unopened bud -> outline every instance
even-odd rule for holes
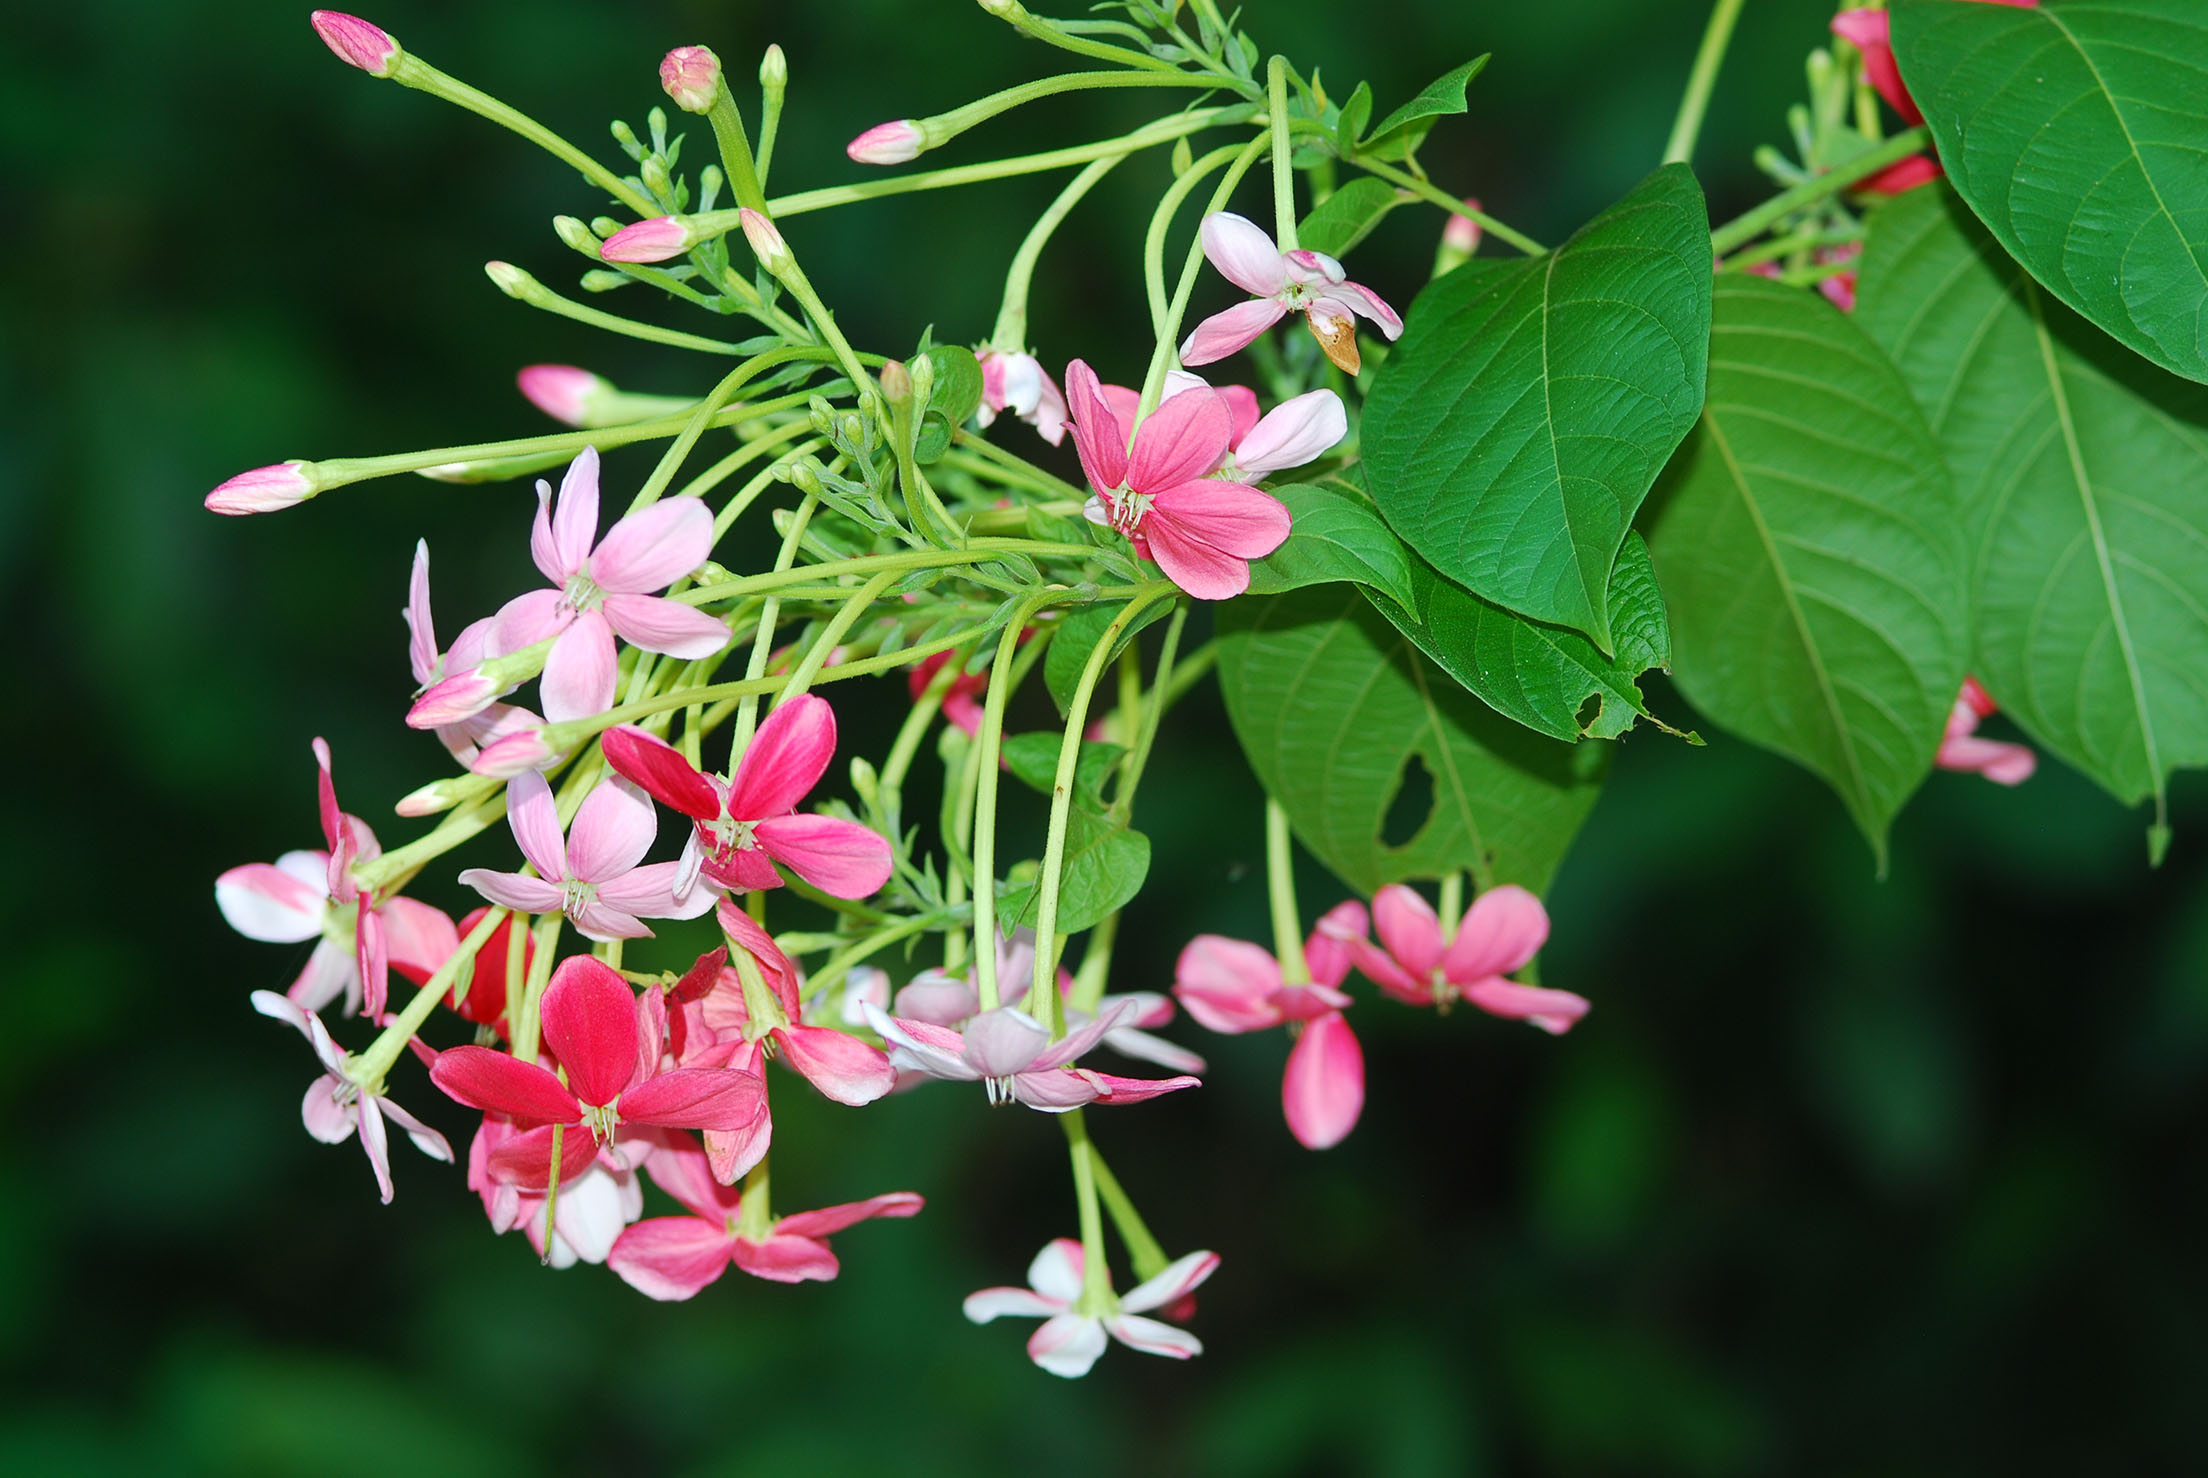
[[[1016,0],[978,0],[980,7],[988,14],[1001,18],[1010,19],[1021,12]]]
[[[1457,268],[1473,257],[1481,241],[1482,233],[1479,223],[1468,216],[1452,214],[1445,225],[1435,258],[1432,275],[1438,277]],[[1463,204],[1472,209],[1479,209],[1478,199],[1467,197]]]
[[[762,88],[771,91],[780,91],[787,86],[788,72],[785,54],[778,44],[770,44],[763,55],[759,73],[759,80]]]
[[[496,286],[510,297],[518,299],[525,299],[538,289],[539,285],[531,274],[509,263],[501,261],[493,261],[485,264],[486,273]]]
[[[855,162],[874,165],[894,165],[914,160],[927,146],[924,133],[916,120],[902,119],[876,125],[853,139],[847,146],[847,155]]]
[[[640,164],[639,176],[647,191],[657,199],[672,199],[672,177],[663,158],[655,154],[646,157]]]
[[[481,781],[472,777],[448,777],[419,788],[398,801],[395,808],[398,815],[408,818],[417,818],[441,813],[472,797],[482,789]]]
[[[314,496],[320,489],[315,464],[301,460],[293,460],[250,470],[227,479],[205,497],[204,506],[210,511],[227,515],[241,515],[277,511],[294,506]]]
[[[312,13],[311,22],[316,32],[333,53],[349,64],[379,78],[390,76],[394,64],[405,53],[394,38],[373,23],[342,12],[319,10]]]
[[[783,237],[772,221],[747,206],[740,211],[740,220],[745,236],[761,266],[777,276],[794,263]]]
[[[581,219],[567,215],[555,216],[553,223],[555,233],[564,245],[593,260],[600,259],[600,240]]]
[[[879,776],[874,766],[862,756],[854,756],[850,763],[850,776],[853,789],[863,803],[870,807],[876,805],[879,786]]]
[[[593,396],[614,393],[615,387],[600,376],[575,366],[552,364],[539,364],[526,367],[517,373],[517,385],[523,395],[540,410],[557,420],[574,427],[584,427],[588,420],[588,404]]]
[[[880,371],[880,381],[885,398],[893,405],[909,402],[913,394],[913,381],[904,364],[891,359]]]
[[[585,292],[602,293],[630,285],[633,279],[617,271],[602,269],[593,269],[582,274],[578,283]]]
[[[676,217],[660,217],[635,223],[616,232],[601,244],[599,254],[604,261],[615,262],[646,263],[662,261],[681,255],[689,249],[691,241],[687,227]]]
[[[616,119],[610,124],[610,131],[618,146],[634,160],[642,158],[644,151],[643,146],[631,127],[624,121]]]
[[[1186,174],[1193,166],[1193,156],[1192,149],[1187,137],[1183,136],[1176,143],[1170,155],[1170,171],[1176,179]]]
[[[503,737],[480,749],[469,767],[475,774],[500,778],[511,778],[542,767],[556,757],[547,739],[547,730],[541,727],[530,727]]]
[[[810,496],[817,496],[823,491],[823,485],[817,470],[809,461],[787,464],[787,481],[801,492]]]
[[[931,397],[935,372],[933,359],[926,354],[914,356],[907,364],[907,370],[910,377],[913,397],[917,405],[925,407]]]
[[[447,483],[472,484],[508,481],[564,466],[572,460],[570,452],[547,452],[446,463],[415,470],[418,476]]]
[[[687,46],[668,51],[659,67],[662,87],[677,106],[690,113],[703,113],[711,106],[721,87],[721,65],[716,54],[704,46]]]

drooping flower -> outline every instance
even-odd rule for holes
[[[2026,745],[1978,738],[1975,732],[1980,722],[1997,711],[1997,705],[1976,679],[1968,676],[1952,710],[1934,762],[1938,769],[1977,773],[1998,784],[2013,786],[2023,783],[2036,769],[2036,753]]]
[[[326,849],[286,852],[274,863],[247,864],[227,870],[215,882],[216,901],[226,920],[238,933],[263,942],[297,943],[316,938],[316,947],[286,994],[293,1003],[317,1012],[342,996],[347,1015],[366,1007],[369,1016],[380,1018],[385,1007],[389,969],[394,962],[424,978],[457,948],[458,936],[450,917],[431,905],[403,897],[378,897],[354,882],[352,867],[380,856],[378,840],[364,821],[340,810],[334,793],[328,745],[319,737],[312,742],[318,766],[318,811]]]
[[[847,154],[854,162],[882,166],[904,163],[916,158],[927,147],[925,135],[915,120],[901,118],[873,126],[851,140],[846,149]]]
[[[958,1029],[906,1017],[893,1017],[870,1005],[865,1009],[870,1025],[892,1046],[891,1061],[896,1068],[946,1080],[983,1082],[991,1104],[1017,1102],[1044,1112],[1059,1113],[1093,1102],[1112,1105],[1137,1102],[1200,1084],[1196,1077],[1184,1075],[1163,1079],[1126,1078],[1071,1066],[1073,1062],[1134,1016],[1136,1005],[1123,1001],[1053,1041],[1048,1028],[1019,1007],[1002,1006],[973,1015]]]
[[[1548,938],[1548,917],[1538,898],[1518,885],[1499,885],[1480,894],[1462,918],[1453,939],[1445,939],[1435,912],[1422,896],[1407,886],[1391,883],[1374,895],[1370,917],[1381,944],[1338,927],[1327,930],[1346,947],[1356,968],[1392,996],[1408,1004],[1443,1006],[1459,998],[1493,1015],[1525,1021],[1555,1035],[1568,1031],[1589,1008],[1589,1002],[1574,993],[1524,984],[1505,978],[1528,963]]]
[[[987,673],[970,673],[961,671],[952,678],[942,697],[941,710],[945,720],[972,738],[978,737],[985,712],[981,700],[987,688]],[[930,657],[908,669],[908,688],[915,702],[923,697],[943,667],[958,657],[954,652],[942,652]]]
[[[1340,263],[1329,255],[1304,249],[1281,252],[1272,238],[1249,220],[1230,212],[1215,212],[1204,219],[1200,232],[1205,255],[1222,275],[1255,297],[1202,321],[1180,347],[1182,363],[1192,366],[1214,362],[1247,347],[1289,312],[1300,312],[1330,360],[1347,373],[1356,374],[1361,363],[1355,336],[1355,316],[1371,319],[1391,341],[1401,336],[1402,320],[1386,302],[1361,285],[1348,281]]]
[[[396,1123],[425,1155],[450,1163],[453,1158],[451,1147],[440,1133],[377,1091],[371,1093],[347,1074],[347,1057],[335,1044],[315,1012],[282,995],[265,990],[252,992],[251,1003],[261,1014],[291,1024],[306,1037],[324,1071],[309,1087],[302,1102],[302,1119],[309,1134],[323,1143],[338,1144],[357,1133],[374,1173],[383,1204],[393,1201],[394,1190],[390,1171],[386,1119]]]
[[[582,802],[566,835],[562,835],[553,794],[542,774],[531,769],[509,782],[506,816],[518,846],[538,877],[471,867],[458,878],[494,903],[528,913],[564,913],[581,933],[594,940],[652,937],[641,917],[685,919],[699,916],[711,908],[714,897],[703,889],[680,890],[678,883],[679,862],[641,864],[656,835],[656,814],[645,792],[618,776],[601,781]]]
[[[1196,1336],[1142,1315],[1185,1299],[1218,1268],[1218,1254],[1202,1250],[1182,1257],[1100,1310],[1083,1307],[1086,1251],[1080,1242],[1060,1237],[1047,1245],[1029,1266],[1028,1288],[998,1287],[981,1290],[965,1299],[962,1310],[969,1320],[979,1325],[1001,1317],[1037,1317],[1046,1320],[1026,1344],[1029,1357],[1044,1371],[1070,1379],[1085,1375],[1105,1350],[1108,1335],[1136,1351],[1185,1360],[1203,1352]]]
[[[450,648],[441,652],[437,646],[429,594],[429,556],[425,540],[419,540],[411,573],[407,606],[403,614],[409,630],[409,660],[418,695],[442,681],[447,675],[479,666],[488,657],[494,618],[482,618],[462,629]],[[438,739],[462,766],[471,766],[482,749],[522,731],[540,726],[543,721],[531,711],[496,701],[459,722],[434,728]]]
[[[492,640],[495,656],[556,638],[544,665],[541,688],[544,716],[555,722],[591,716],[612,707],[617,679],[616,636],[643,650],[690,660],[712,656],[729,640],[725,623],[684,603],[652,595],[703,564],[713,543],[713,516],[702,500],[686,497],[662,500],[621,518],[593,545],[599,514],[599,457],[587,447],[563,477],[555,515],[549,483],[540,481],[530,553],[551,586],[516,597],[498,612]]]
[[[1226,459],[1235,426],[1229,400],[1208,389],[1190,388],[1167,398],[1129,439],[1128,426],[1112,410],[1092,369],[1075,359],[1066,371],[1075,438],[1083,469],[1099,499],[1091,518],[1125,535],[1142,557],[1153,560],[1181,589],[1200,599],[1225,599],[1243,593],[1249,585],[1248,561],[1273,553],[1290,533],[1290,513],[1278,500],[1255,489],[1208,475]]]
[[[1239,385],[1214,386],[1186,370],[1168,371],[1164,384],[1165,399],[1192,389],[1208,389],[1226,400],[1234,421],[1226,453],[1211,475],[1242,482],[1254,482],[1271,473],[1305,465],[1330,451],[1347,432],[1347,419],[1339,396],[1324,387],[1289,399],[1261,415],[1256,392]],[[1099,390],[1109,410],[1124,425],[1132,425],[1139,407],[1139,392],[1127,387],[1103,384]]]
[[[1351,899],[1324,914],[1303,948],[1311,982],[1285,984],[1277,958],[1255,944],[1214,935],[1196,936],[1178,958],[1174,994],[1193,1018],[1216,1032],[1236,1034],[1285,1025],[1296,1035],[1282,1078],[1283,1115],[1294,1137],[1307,1148],[1324,1150],[1340,1142],[1356,1126],[1364,1100],[1364,1063],[1360,1045],[1342,1012],[1353,1002],[1340,988],[1353,963],[1345,940],[1367,934],[1367,916],[1363,905]]]
[[[1864,78],[1909,126],[1924,123],[1924,116],[1903,80],[1891,46],[1889,11],[1883,7],[1846,9],[1834,16],[1830,24],[1833,34],[1852,44],[1862,56]],[[1909,157],[1862,182],[1857,188],[1878,194],[1898,195],[1940,176],[1944,171],[1932,156],[1920,153]],[[1980,0],[2022,8],[2036,8],[2038,0]]]
[[[833,1280],[841,1267],[825,1238],[867,1219],[913,1217],[925,1206],[922,1196],[911,1192],[887,1193],[856,1202],[775,1218],[757,1230],[742,1227],[742,1193],[715,1180],[705,1154],[684,1136],[672,1136],[676,1143],[649,1156],[644,1172],[690,1214],[643,1219],[623,1232],[613,1248],[607,1264],[632,1287],[657,1300],[687,1300],[718,1279],[731,1264],[759,1278],[788,1283]]]
[[[486,1164],[490,1175],[529,1187],[549,1186],[552,1179],[555,1129],[560,1131],[560,1180],[582,1169],[623,1124],[702,1130],[739,1127],[755,1113],[762,1090],[757,1075],[723,1068],[662,1069],[657,1041],[646,1041],[638,999],[618,973],[591,956],[573,956],[558,965],[540,1005],[543,1041],[567,1075],[566,1083],[544,1066],[487,1048],[465,1045],[441,1052],[430,1070],[433,1081],[450,1097],[471,1107],[533,1124],[489,1153]]]
[[[1062,393],[1038,360],[1031,354],[983,348],[977,355],[983,378],[983,394],[975,419],[986,429],[999,413],[1008,412],[1032,425],[1040,436],[1053,447],[1062,444],[1069,411]]]
[[[619,726],[603,735],[602,749],[611,768],[695,823],[676,887],[686,892],[699,871],[720,888],[752,892],[781,886],[777,862],[820,889],[844,898],[863,898],[881,889],[894,865],[888,840],[856,821],[795,810],[825,774],[837,741],[834,713],[827,701],[808,693],[777,708],[760,727],[728,779],[702,774],[676,749],[638,728]]]

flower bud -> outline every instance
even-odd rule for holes
[[[639,176],[647,191],[657,199],[667,199],[672,197],[673,191],[672,177],[664,159],[657,154],[646,157],[639,166]]]
[[[477,775],[510,778],[542,767],[556,757],[547,740],[546,729],[532,726],[498,739],[480,749],[468,767]]]
[[[979,6],[987,13],[998,18],[1010,18],[1020,10],[1015,0],[978,0]]]
[[[915,120],[903,119],[880,124],[863,132],[847,145],[847,155],[856,162],[875,165],[890,165],[908,162],[918,157],[926,146],[924,135]]]
[[[921,354],[913,357],[905,366],[911,382],[911,389],[916,405],[924,409],[931,399],[935,372],[933,359],[929,355]]]
[[[580,218],[561,214],[553,219],[555,233],[564,245],[593,260],[600,259],[600,240]]]
[[[584,427],[588,420],[588,407],[594,397],[615,393],[615,387],[601,377],[573,365],[538,364],[526,367],[517,373],[517,384],[522,394],[537,408],[553,418],[573,427]]]
[[[373,23],[348,14],[327,10],[317,10],[311,14],[311,22],[316,32],[333,53],[349,64],[379,78],[390,76],[393,65],[405,53],[394,38]]]
[[[602,293],[630,285],[633,279],[617,271],[602,269],[593,269],[582,274],[578,283],[585,292]]]
[[[893,406],[908,402],[914,393],[912,379],[904,364],[892,359],[882,367],[879,376],[884,396]]]
[[[480,778],[471,776],[452,776],[425,785],[398,800],[395,808],[398,815],[412,819],[441,813],[482,793],[485,786]]]
[[[312,497],[320,490],[313,462],[294,460],[254,469],[229,478],[206,496],[204,506],[210,511],[227,515],[241,515],[276,511],[291,507]]]
[[[746,206],[740,213],[741,226],[758,262],[771,273],[778,275],[793,265],[793,260],[783,237],[771,220]]]
[[[603,260],[611,262],[647,263],[661,261],[684,254],[691,244],[689,231],[677,217],[660,217],[635,223],[616,232],[601,245],[599,253]]]
[[[502,261],[493,261],[485,264],[486,274],[499,289],[510,297],[525,300],[538,286],[535,279],[524,270]]]
[[[779,91],[786,88],[788,76],[786,59],[783,51],[778,44],[770,44],[763,55],[759,73],[759,80],[763,89],[770,91]]]
[[[486,671],[487,664],[454,674],[431,686],[416,700],[406,716],[407,726],[419,729],[432,729],[465,721],[494,702],[503,690],[499,682]]]
[[[1432,276],[1439,277],[1471,260],[1479,245],[1482,235],[1479,223],[1467,216],[1452,214],[1445,225],[1434,261]],[[1466,197],[1464,203],[1468,208],[1479,209],[1477,198]]]
[[[716,54],[704,46],[687,46],[668,51],[659,67],[662,87],[679,108],[692,113],[704,113],[712,104],[721,87],[721,65]]]

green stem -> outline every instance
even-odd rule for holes
[[[1165,189],[1152,215],[1144,240],[1144,279],[1154,335],[1161,338],[1168,336],[1171,309],[1164,282],[1164,249],[1172,221],[1183,201],[1209,176],[1244,153],[1248,145],[1225,145],[1195,160]]]
[[[1130,819],[1133,801],[1161,725],[1162,717],[1169,704],[1166,696],[1173,676],[1179,643],[1189,611],[1188,603],[1177,604],[1168,626],[1149,700],[1142,703],[1137,731],[1114,794],[1112,813],[1122,819]]]
[[[1272,167],[1277,246],[1281,252],[1295,251],[1298,246],[1293,184],[1294,174],[1289,138],[1289,123],[1286,106],[1286,58],[1277,54],[1270,58],[1268,69],[1268,108],[1271,133]]]
[[[745,351],[738,344],[638,322],[576,303],[551,290],[525,271],[508,263],[494,262],[486,269],[496,285],[511,297],[526,304],[588,326],[643,341],[710,354],[742,355]]]
[[[1379,161],[1356,155],[1347,160],[1357,167],[1413,193],[1446,210],[1474,221],[1487,233],[1528,255],[1543,255],[1547,249],[1531,238],[1433,185],[1428,181]]]
[[[1443,939],[1454,939],[1462,915],[1462,898],[1464,875],[1461,870],[1452,870],[1441,879],[1437,914]]]
[[[1136,419],[1138,423],[1156,409],[1162,397],[1165,376],[1177,360],[1179,329],[1204,259],[1200,233],[1191,241],[1178,287],[1159,331],[1153,354],[1145,379]],[[1251,140],[1231,163],[1213,195],[1206,214],[1221,211],[1248,170],[1270,149],[1272,135],[1263,132]]]
[[[1266,802],[1267,867],[1268,891],[1276,956],[1280,963],[1284,984],[1304,984],[1311,979],[1304,954],[1300,916],[1294,887],[1292,843],[1287,813],[1270,795]]]
[[[1047,19],[1035,16],[1014,0],[1010,5],[988,7],[1023,35],[1074,54],[1152,71],[1178,71],[1173,64],[1139,51],[1093,40],[1064,31]]]
[[[412,55],[403,53],[390,71],[391,80],[445,99],[516,133],[565,162],[641,216],[657,214],[653,201],[563,138],[512,107],[464,83]]]
[[[773,363],[817,356],[817,350],[805,349],[793,354],[790,349],[779,349],[748,359],[731,371],[695,409],[689,422],[670,445],[633,500],[628,511],[633,513],[656,501],[713,419],[745,384]]]
[[[995,967],[995,849],[997,802],[1003,722],[1021,633],[1045,601],[1040,593],[1022,602],[1005,626],[991,670],[976,754],[973,853],[973,945],[976,957],[976,983],[980,1010],[992,1010],[1000,1004]]]
[[[1715,0],[1663,157],[1665,164],[1691,161],[1710,95],[1730,41],[1744,0]]]
[[[519,1007],[513,1006],[511,992],[509,996],[509,1040],[512,1055],[525,1062],[536,1061],[541,1015],[541,1001],[553,969],[554,955],[565,920],[561,913],[540,916],[531,927],[530,964]]]
[[[747,664],[745,682],[751,684],[761,683],[772,646],[780,611],[780,601],[770,595],[762,608],[752,650]],[[777,557],[773,573],[786,575],[799,573],[792,570],[807,525],[817,505],[817,499],[807,494],[798,505]],[[757,722],[758,699],[747,694],[739,703],[732,741],[730,773],[748,747]]]
[[[1060,1116],[1072,1160],[1084,1254],[1084,1291],[1075,1308],[1098,1314],[1108,1311],[1112,1303],[1098,1202],[1094,1157],[1081,1110],[1077,1108]]]
[[[898,577],[897,572],[885,570],[875,576],[846,600],[791,674],[776,701],[776,707],[792,701],[806,692],[825,662],[827,656],[843,638],[855,621],[881,597]]]
[[[378,1036],[365,1051],[348,1063],[348,1074],[368,1092],[378,1093],[386,1075],[445,994],[451,990],[461,971],[471,965],[488,938],[508,916],[506,909],[493,907],[422,986],[399,1017]]]
[[[725,76],[707,111],[707,117],[713,129],[721,159],[733,195],[741,206],[765,213],[767,204],[739,110]]]
[[[1026,347],[1027,303],[1034,270],[1044,247],[1072,209],[1106,175],[1128,156],[1123,152],[1096,159],[1076,174],[1030,228],[1009,268],[998,315],[990,339],[990,347],[1001,353],[1022,353]]]
[[[894,795],[901,791],[903,781],[950,687],[960,675],[963,667],[962,654],[955,652],[936,672],[901,724],[878,776],[877,783],[883,792]]]
[[[1904,131],[1874,150],[1784,192],[1712,232],[1712,249],[1721,256],[1737,249],[1789,215],[1825,199],[1888,168],[1924,148],[1930,141],[1929,129],[1921,126]]]
[[[1110,1171],[1091,1141],[1088,1145],[1090,1165],[1105,1208],[1111,1216],[1123,1244],[1129,1253],[1134,1275],[1138,1282],[1154,1277],[1170,1264],[1170,1260],[1142,1221],[1132,1202]]]
[[[1006,88],[939,115],[911,121],[921,130],[925,150],[938,147],[973,127],[1022,105],[1071,92],[1095,89],[1138,87],[1189,87],[1211,91],[1218,85],[1213,79],[1170,68],[1159,70],[1118,70],[1056,74]]]

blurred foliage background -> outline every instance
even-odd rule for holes
[[[1059,1472],[1268,1474],[2199,1471],[2208,1213],[2208,794],[2181,778],[2176,847],[2149,871],[2141,822],[2054,764],[2018,792],[1938,774],[1902,819],[1884,882],[1835,801],[1802,771],[1716,735],[1705,750],[1636,734],[1555,892],[1546,977],[1597,1002],[1565,1041],[1482,1018],[1359,1006],[1373,1089],[1362,1127],[1331,1154],[1301,1152],[1279,1122],[1280,1037],[1190,1040],[1214,1058],[1204,1091],[1095,1118],[1101,1144],[1170,1249],[1224,1254],[1194,1323],[1210,1350],[1188,1367],[1114,1350],[1085,1383],[1059,1384],[1021,1357],[1025,1326],[969,1327],[956,1306],[1073,1224],[1061,1139],[1050,1124],[941,1090],[843,1111],[783,1080],[776,1186],[789,1210],[902,1187],[930,1197],[922,1218],[846,1233],[840,1282],[789,1289],[731,1276],[690,1305],[651,1304],[599,1269],[545,1273],[518,1237],[491,1238],[457,1172],[395,1149],[399,1201],[382,1211],[357,1150],[312,1144],[295,1117],[309,1056],[245,996],[288,981],[297,959],[227,932],[209,894],[219,869],[313,842],[311,735],[330,736],[346,805],[402,838],[388,803],[443,767],[434,742],[398,727],[408,688],[399,612],[413,539],[432,535],[445,632],[524,586],[527,488],[368,483],[284,518],[222,521],[198,505],[223,476],[274,459],[432,446],[546,429],[511,386],[522,363],[575,360],[645,391],[701,388],[709,368],[533,313],[492,290],[479,264],[503,257],[571,286],[550,216],[602,207],[565,169],[476,119],[342,67],[289,2],[88,0],[11,10],[0,56],[0,160],[17,248],[0,327],[0,535],[19,749],[4,827],[11,940],[0,1024],[0,1471],[15,1473],[950,1473],[1023,1462]],[[374,16],[421,54],[614,157],[604,124],[661,103],[654,65],[669,45],[708,42],[744,78],[769,40],[788,50],[792,100],[774,176],[783,190],[855,177],[841,143],[883,117],[933,112],[1056,63],[967,6],[848,0],[778,7],[683,0],[386,0]],[[1496,57],[1425,151],[1435,177],[1553,242],[1655,165],[1702,18],[1685,0],[1589,0],[1530,6],[1258,0],[1247,23],[1343,92],[1368,77],[1384,110],[1469,55]],[[1002,265],[1054,184],[1031,179],[795,221],[790,234],[855,340],[878,349],[987,333]],[[1158,860],[1121,943],[1120,987],[1160,986],[1193,932],[1264,937],[1259,799],[1208,692],[1170,723],[1138,811]],[[1138,235],[1166,166],[1157,152],[1115,173],[1045,257],[1033,328],[1046,357],[1134,375]],[[1763,196],[1748,150],[1776,139],[1828,10],[1821,0],[1760,0],[1744,18],[1697,161],[1720,220]],[[1139,119],[1140,98],[1093,97],[1022,111],[942,151],[946,163],[1091,138]],[[1404,209],[1359,251],[1355,275],[1404,305],[1422,281],[1440,220]],[[882,745],[903,685],[838,690],[849,751]],[[394,1090],[464,1144],[468,1118],[404,1065]],[[1341,895],[1308,874],[1308,913]]]

